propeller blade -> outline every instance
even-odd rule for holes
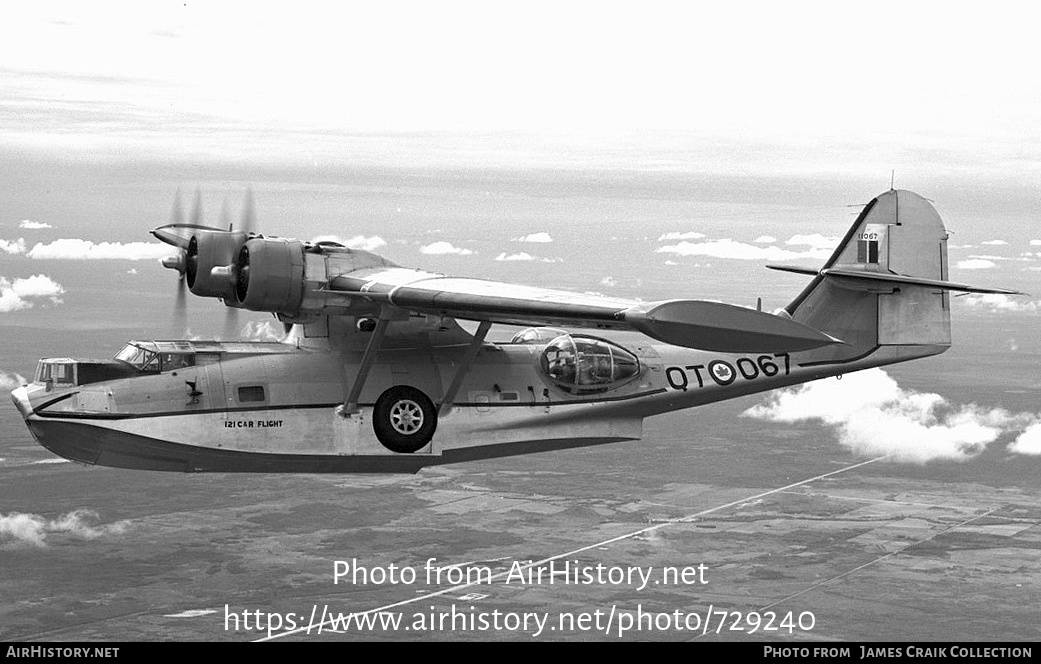
[[[251,188],[247,190],[245,201],[243,206],[242,215],[240,226],[240,230],[247,234],[254,233],[256,225],[255,220],[255,209],[253,193]]]
[[[193,225],[198,226],[202,224],[202,207],[201,190],[197,188],[190,222]]]
[[[231,223],[230,213],[228,209],[227,201],[226,199],[222,201],[220,216],[220,227],[226,227],[229,232],[234,230],[232,222]]]
[[[187,333],[187,292],[186,281],[183,273],[178,280],[177,294],[173,314],[174,335],[178,338]]]
[[[222,340],[229,341],[239,340],[241,327],[239,317],[239,309],[232,307],[226,307],[226,315],[224,323],[224,329],[222,333]]]
[[[174,204],[171,214],[170,223],[175,225],[184,223],[184,212],[181,197],[181,190],[179,186],[175,193]]]

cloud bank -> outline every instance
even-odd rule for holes
[[[113,242],[95,243],[89,240],[65,238],[46,244],[38,243],[26,254],[30,258],[44,260],[106,260],[110,259],[133,260],[161,259],[172,254],[174,250],[167,245],[158,243],[140,242],[125,243]]]
[[[1008,450],[1015,453],[1023,454],[1033,456],[1041,456],[1041,420],[1027,427],[1024,431],[1013,443],[1008,446]]]
[[[333,235],[323,235],[316,237],[311,241],[315,243],[322,242],[335,242],[351,249],[367,251],[373,251],[387,244],[385,240],[378,236],[373,236],[369,237],[361,235],[357,235],[345,240]]]
[[[1023,298],[1000,294],[977,294],[973,293],[956,298],[954,301],[969,307],[994,312],[1037,313],[1041,308],[1041,302],[1029,300]]]
[[[790,246],[798,246],[805,245],[817,250],[832,252],[838,245],[840,241],[839,237],[824,236],[818,233],[812,234],[795,234],[784,243]]]
[[[16,240],[9,241],[0,239],[0,250],[9,254],[15,255],[25,253],[27,246],[24,238],[20,238]]]
[[[1001,409],[987,409],[972,405],[954,407],[938,394],[904,390],[882,370],[877,368],[847,374],[841,381],[832,377],[775,393],[763,404],[751,408],[742,415],[778,422],[820,421],[835,428],[841,444],[857,454],[871,457],[888,456],[888,460],[921,464],[935,460],[965,461],[976,456],[1008,428],[1023,426],[1036,418],[1030,415],[1013,415]],[[1028,447],[1037,439],[1032,436],[1023,446]]]
[[[122,522],[100,526],[94,525],[99,518],[96,512],[81,508],[56,519],[47,519],[38,515],[21,513],[0,514],[0,544],[7,540],[12,540],[17,543],[43,548],[47,546],[46,540],[49,535],[57,533],[68,533],[81,539],[93,539],[110,534],[121,534],[126,528],[126,523]]]
[[[421,247],[419,252],[429,255],[471,255],[475,252],[469,249],[461,248],[456,247],[449,242],[445,241],[438,241]]]
[[[19,278],[12,281],[0,276],[0,312],[8,312],[31,308],[40,300],[47,299],[53,304],[59,304],[61,301],[60,296],[66,291],[61,285],[44,275],[40,274],[27,278]]]
[[[671,253],[682,256],[705,256],[728,259],[770,261],[798,259],[807,259],[824,260],[830,257],[831,251],[827,249],[812,247],[806,251],[794,251],[775,246],[761,246],[740,242],[728,238],[720,240],[713,240],[705,242],[693,242],[683,241],[673,245],[667,245],[657,249],[656,253]]]
[[[250,321],[243,326],[239,333],[239,339],[258,341],[280,341],[285,337],[286,333],[282,324],[269,321]]]
[[[707,236],[701,232],[691,232],[671,232],[665,233],[659,236],[658,241],[690,240],[695,239],[701,239]]]
[[[961,269],[988,269],[996,267],[996,263],[990,260],[982,259],[969,259],[960,261],[957,263],[957,267]]]
[[[559,262],[563,259],[552,259],[533,255],[526,252],[518,252],[511,254],[507,254],[504,251],[494,258],[497,261],[536,261],[546,263]]]
[[[5,391],[15,389],[29,382],[26,378],[16,373],[10,374],[0,371],[0,389]]]
[[[554,241],[552,237],[547,232],[540,232],[514,238],[511,238],[511,241],[533,243],[550,243]]]

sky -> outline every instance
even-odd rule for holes
[[[857,176],[929,168],[963,175],[1032,181],[1041,171],[1041,81],[1034,70],[1040,49],[1033,33],[1041,11],[1026,3],[818,3],[404,2],[350,3],[42,2],[11,4],[0,27],[0,143],[15,149],[108,159],[143,150],[153,156],[222,159],[276,157],[323,163],[338,160],[478,165],[552,165],[791,173],[804,170]]]
[[[169,250],[142,237],[143,219],[166,222],[174,187],[204,181],[209,222],[217,219],[215,197],[258,183],[266,220],[288,220],[266,232],[301,233],[292,220],[321,210],[314,227],[370,248],[393,251],[411,225],[388,227],[389,219],[425,220],[425,180],[405,199],[405,184],[389,185],[378,167],[501,167],[593,169],[709,173],[737,177],[796,177],[844,179],[842,204],[862,203],[891,182],[935,197],[953,233],[951,263],[969,282],[981,279],[1032,291],[1041,275],[1037,207],[1041,194],[1041,79],[1034,70],[1041,48],[1032,34],[1041,11],[1026,3],[992,3],[985,8],[957,3],[842,3],[386,2],[374,3],[174,2],[12,2],[0,27],[0,226],[0,310],[22,311],[66,298],[72,276],[58,274],[58,263],[81,260],[153,260]],[[763,228],[779,236],[708,234],[702,223],[683,224],[648,251],[654,260],[711,269],[715,260],[820,262],[831,249],[849,210],[822,209],[818,220],[798,210],[800,237],[777,229],[777,208]],[[551,265],[567,253],[549,250],[553,222],[517,231],[545,235],[522,246],[491,246],[476,237],[422,237],[404,261],[464,259]],[[306,171],[295,197],[262,179],[258,166],[377,167],[374,194],[387,209],[368,210],[356,196],[348,213],[306,190],[314,182],[353,182],[334,171]],[[140,174],[135,182],[54,171],[54,164],[96,161],[133,172],[143,161],[190,164],[182,171]],[[498,210],[472,195],[457,202],[477,219],[494,217]],[[979,311],[1037,306],[1006,299],[970,300]],[[224,182],[203,167],[214,163],[239,169]],[[369,227],[343,230],[343,215],[374,220]],[[943,177],[958,183],[983,181],[975,187],[935,186]],[[511,195],[536,185],[511,177]],[[618,283],[619,275],[595,275],[594,284]],[[119,263],[117,274],[134,276],[137,268]],[[292,199],[288,212],[270,206]],[[573,226],[578,209],[562,215]],[[775,185],[756,180],[760,193]]]

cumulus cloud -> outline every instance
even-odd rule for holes
[[[533,261],[538,260],[536,257],[526,252],[520,252],[507,255],[504,251],[495,258],[496,261]]]
[[[44,275],[39,274],[28,278],[20,278],[12,281],[0,276],[0,312],[8,312],[31,308],[37,303],[33,300],[49,299],[54,305],[61,302],[60,296],[66,291],[61,285]]]
[[[705,234],[691,231],[692,232],[671,232],[665,233],[659,236],[658,241],[667,241],[684,240],[701,239],[707,236]]]
[[[777,242],[777,238],[769,235],[763,235],[756,238],[754,242],[758,243],[767,244],[772,244]]]
[[[616,286],[617,282],[614,278],[610,276],[605,276],[600,282],[600,284],[605,286],[612,287]]]
[[[26,229],[34,230],[41,229],[49,229],[54,227],[44,222],[35,222],[27,219],[20,222],[19,228]]]
[[[511,238],[511,241],[533,243],[550,243],[554,241],[552,237],[547,232],[540,232],[514,238]]]
[[[956,298],[955,302],[971,307],[996,312],[1037,313],[1041,308],[1041,302],[1026,299],[1002,294],[977,294],[973,293]]]
[[[984,241],[980,244],[986,245],[999,246],[1009,244],[1005,241],[1000,239],[996,239],[992,240]]]
[[[39,515],[20,513],[0,514],[0,542],[7,540],[42,548],[47,546],[46,540],[49,535],[57,533],[67,533],[81,539],[93,539],[110,534],[121,534],[126,528],[126,522],[103,525],[95,525],[99,518],[96,512],[82,509],[76,510],[56,519],[48,519]]]
[[[15,389],[29,382],[26,378],[16,373],[10,374],[0,371],[0,389],[5,391]]]
[[[315,243],[322,242],[335,242],[351,249],[367,251],[373,251],[387,244],[385,240],[378,236],[373,236],[369,237],[361,235],[356,235],[346,240],[334,235],[323,235],[316,237],[311,241]]]
[[[1009,445],[1007,449],[1012,452],[1022,454],[1034,456],[1041,456],[1041,421],[1037,421],[1025,429],[1012,444]]]
[[[24,238],[20,238],[17,240],[9,241],[0,239],[0,251],[2,251],[12,255],[25,253],[27,246]]]
[[[1030,245],[1035,246],[1041,246],[1041,240],[1037,239],[1035,239],[1030,241]]]
[[[820,250],[833,251],[839,244],[841,238],[825,236],[818,233],[813,234],[800,234],[794,235],[785,242],[786,245],[793,246],[809,246],[814,249]]]
[[[113,242],[95,243],[89,240],[65,238],[46,244],[38,243],[26,254],[29,258],[45,260],[65,259],[72,260],[102,260],[111,259],[134,260],[159,259],[169,256],[173,251],[169,246],[160,243],[140,242],[125,243]]]
[[[877,368],[848,374],[841,380],[830,378],[774,393],[765,403],[747,410],[742,415],[780,422],[818,420],[837,429],[840,443],[858,454],[872,457],[887,456],[889,460],[922,464],[937,459],[964,461],[977,455],[1009,426],[1022,425],[1026,416],[1010,414],[1000,409],[986,409],[973,405],[954,407],[938,394],[916,392],[903,389],[882,370]]]
[[[960,261],[957,263],[957,267],[961,269],[988,269],[996,267],[996,263],[990,260],[984,259],[969,259]]]
[[[448,241],[438,241],[420,248],[420,253],[431,255],[447,255],[451,254],[464,256],[465,255],[471,255],[475,252],[469,249],[456,247]]]
[[[250,321],[240,330],[239,337],[243,339],[257,341],[280,341],[284,338],[286,334],[285,330],[281,324],[270,321]]]
[[[658,248],[657,253],[672,253],[683,256],[705,256],[728,259],[769,261],[774,260],[809,259],[823,260],[829,258],[832,251],[825,249],[812,247],[806,251],[794,251],[775,246],[758,246],[728,239],[694,243],[685,241],[672,245],[668,245]]]

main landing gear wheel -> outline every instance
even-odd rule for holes
[[[385,391],[376,402],[373,414],[373,426],[377,437],[382,444],[391,451],[401,453],[413,453],[423,448],[430,442],[437,425],[437,413],[430,399],[420,391],[414,388],[405,386],[396,386]]]

